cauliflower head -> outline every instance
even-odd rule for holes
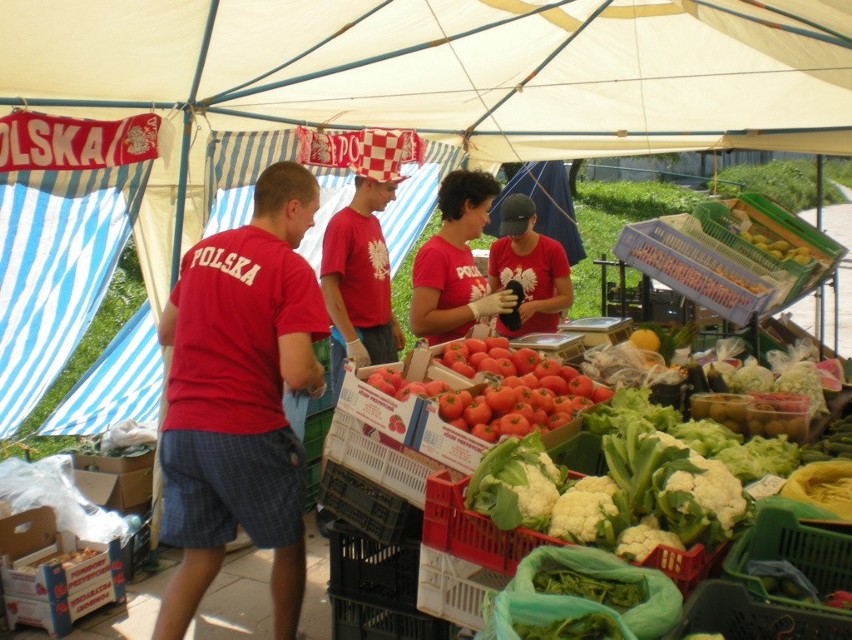
[[[609,517],[618,515],[619,511],[611,496],[604,493],[592,493],[571,488],[558,498],[554,506],[551,515],[549,535],[581,543],[594,543],[598,537],[598,525],[603,522]]]
[[[585,476],[574,484],[570,490],[591,493],[602,493],[612,497],[619,489],[618,485],[610,476]]]
[[[742,484],[727,468],[721,461],[709,460],[699,457],[691,457],[689,461],[706,471],[701,474],[692,474],[686,471],[676,471],[672,473],[665,485],[662,494],[673,491],[684,491],[693,495],[697,503],[709,514],[715,515],[729,538],[739,517],[746,512],[748,505],[743,495]],[[684,505],[678,510],[685,514],[689,512]]]
[[[659,523],[656,518],[646,517],[638,524],[623,531],[619,537],[619,543],[615,551],[616,555],[630,561],[641,563],[660,545],[671,547],[680,550],[685,550],[685,546],[677,534],[659,529]]]
[[[545,475],[538,466],[524,465],[525,471],[529,485],[510,485],[504,482],[505,486],[518,495],[518,507],[524,520],[537,519],[550,516],[554,506],[560,496],[559,491],[551,478]]]

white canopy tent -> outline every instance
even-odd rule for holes
[[[113,120],[153,109],[171,123],[175,145],[161,138],[163,157],[154,161],[132,230],[143,260],[151,304],[156,318],[171,285],[179,253],[202,235],[215,185],[210,182],[211,134],[233,131],[286,130],[298,125],[337,130],[382,127],[415,129],[424,138],[466,151],[469,164],[493,168],[500,162],[576,158],[734,148],[781,150],[852,156],[852,4],[847,0],[636,0],[316,0],[306,3],[289,0],[153,0],[143,3],[6,0],[0,22],[0,55],[6,62],[0,78],[0,105],[63,115]]]

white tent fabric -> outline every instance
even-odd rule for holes
[[[88,327],[106,291],[121,252],[130,236],[131,220],[138,208],[138,196],[143,189],[150,162],[101,171],[0,173],[0,441],[14,433],[62,370]]]
[[[163,363],[150,304],[146,303],[115,338],[101,357],[70,392],[39,430],[38,435],[96,435],[121,420],[132,419],[140,423],[155,421],[158,416],[163,379]],[[287,132],[248,134],[217,133],[214,183],[219,186],[211,215],[204,232],[205,236],[248,223],[253,209],[253,183],[263,168],[283,154],[295,152]],[[401,184],[397,197],[379,216],[389,247],[391,274],[395,274],[408,251],[417,239],[433,210],[438,184],[446,172],[458,166],[460,154],[456,149],[436,143],[429,146],[423,166],[406,165],[403,172],[410,177]],[[321,256],[322,231],[331,215],[348,204],[354,192],[353,177],[350,172],[317,170],[322,185],[321,206],[315,217],[315,225],[306,235],[298,250],[318,272]]]

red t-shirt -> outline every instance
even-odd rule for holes
[[[511,280],[516,280],[523,285],[526,300],[540,300],[552,298],[555,294],[555,279],[570,275],[570,267],[565,250],[561,244],[549,237],[539,235],[538,243],[531,253],[525,256],[518,256],[511,247],[511,238],[507,236],[496,241],[491,245],[488,265],[489,276],[497,277],[503,287]],[[536,313],[517,331],[509,331],[498,315],[497,330],[501,335],[518,336],[534,333],[555,333],[558,328],[560,313]]]
[[[314,341],[328,337],[330,323],[319,286],[311,266],[285,242],[258,227],[245,226],[205,238],[186,253],[182,261],[180,279],[169,298],[178,308],[173,361],[169,374],[167,398],[170,403],[162,429],[188,429],[236,434],[262,433],[288,425],[282,406],[283,380],[280,373],[278,336],[294,333],[309,333]]]
[[[379,220],[374,215],[362,216],[350,207],[346,207],[332,217],[324,234],[320,276],[335,273],[340,274],[340,291],[350,320],[355,327],[372,327],[387,324],[391,319],[391,279],[388,252]]]
[[[415,258],[413,268],[413,287],[426,287],[441,290],[437,308],[442,310],[463,306],[484,296],[487,292],[487,281],[475,265],[472,252],[467,245],[462,250],[455,247],[441,237],[436,235],[427,241],[418,252]],[[427,337],[429,344],[433,345],[463,337],[473,326],[474,322],[470,321],[446,333]]]

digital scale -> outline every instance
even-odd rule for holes
[[[558,331],[564,334],[581,336],[585,347],[591,347],[606,344],[618,344],[627,340],[632,332],[633,318],[599,317],[582,318],[559,324]]]
[[[532,333],[521,337],[510,338],[510,347],[517,349],[526,347],[540,352],[544,352],[547,356],[561,359],[563,363],[578,363],[582,361],[585,350],[583,336],[560,333]]]

